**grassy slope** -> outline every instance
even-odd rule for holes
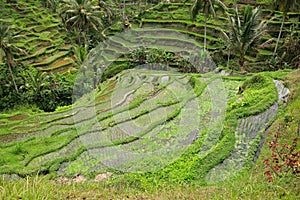
[[[84,198],[113,199],[121,199],[125,198],[132,199],[218,199],[222,198],[227,199],[278,199],[282,197],[289,199],[295,199],[298,191],[294,189],[295,185],[291,182],[286,182],[286,178],[271,184],[266,184],[266,179],[263,174],[262,160],[270,154],[266,144],[262,148],[262,153],[255,168],[245,173],[241,176],[229,182],[214,186],[197,188],[189,186],[185,187],[176,187],[171,190],[167,187],[161,188],[150,188],[146,191],[137,190],[133,187],[111,186],[104,183],[92,183],[65,185],[58,185],[53,180],[49,180],[48,177],[31,177],[17,181],[11,182],[0,180],[0,197],[5,199],[10,198],[14,199],[20,197],[27,199],[41,199],[45,198],[54,199],[72,198],[80,199]],[[300,106],[300,93],[299,84],[293,84],[300,80],[300,71],[290,73],[286,80],[292,91],[293,97],[288,106],[285,115],[293,114],[295,119],[291,124],[290,132],[295,131],[295,122],[300,119],[298,115]],[[279,117],[270,130],[276,129],[276,126],[282,121],[283,117]],[[292,135],[286,135],[287,139]],[[266,141],[270,140],[269,136]]]
[[[82,151],[79,145],[72,146],[76,143],[79,134],[85,134],[89,132],[79,133],[74,130],[72,119],[71,109],[62,112],[58,112],[46,115],[45,114],[33,115],[27,118],[18,120],[9,120],[17,114],[7,115],[0,115],[1,119],[2,137],[4,139],[33,132],[29,135],[25,136],[32,139],[18,142],[12,142],[16,139],[8,140],[12,143],[4,144],[0,145],[0,153],[2,166],[0,168],[0,173],[17,173],[23,175],[34,173],[38,170],[49,170],[52,172],[56,171],[56,166],[65,161],[60,154],[65,152],[66,159],[74,160],[77,156],[64,151],[72,147],[72,152],[77,152]],[[273,104],[277,97],[275,86],[270,78],[266,78],[266,82],[255,90],[246,88],[242,95],[233,96],[236,94],[238,85],[242,83],[229,79],[224,81],[225,85],[235,88],[228,93],[233,93],[232,98],[227,110],[227,116],[224,128],[221,136],[217,139],[218,144],[211,146],[211,150],[203,155],[197,156],[202,147],[203,143],[209,145],[201,139],[202,136],[206,137],[205,133],[199,132],[201,136],[181,158],[161,172],[150,175],[144,174],[142,178],[146,178],[146,183],[140,187],[144,188],[154,180],[160,180],[160,184],[169,182],[168,178],[174,183],[191,182],[195,180],[200,183],[206,183],[203,179],[207,171],[227,157],[230,152],[235,141],[234,136],[234,132],[236,121],[239,118],[260,113]],[[143,119],[139,113],[147,109],[152,109],[144,106],[140,106],[140,100],[151,102],[151,92],[145,93],[146,97],[149,95],[150,99],[144,98],[140,99],[139,96],[132,96],[136,99],[130,103],[128,109],[137,108],[132,114],[137,116],[137,119]],[[111,122],[117,114],[116,112],[111,116],[109,112],[104,115],[100,114],[98,119],[102,126],[108,128],[115,126]],[[172,106],[174,100],[168,99],[160,94],[153,101],[157,103],[165,99],[166,107]],[[200,95],[205,87],[202,83],[198,82],[198,77],[195,75],[195,93]],[[104,101],[99,103],[99,110],[110,108]],[[128,138],[122,138],[122,140],[114,140],[115,143],[125,144]],[[105,89],[100,94],[105,99],[110,97]],[[47,164],[43,161],[43,164],[39,163],[44,156],[48,156],[47,161],[52,161]],[[175,112],[175,117],[178,115],[173,106],[168,116]],[[125,178],[140,179],[141,177],[133,175]],[[159,118],[152,124],[156,127],[161,120]],[[38,136],[40,132],[42,137],[31,138],[33,136]],[[124,108],[120,107],[119,111],[124,113]],[[207,106],[207,102],[203,101],[203,107]],[[188,160],[191,166],[186,166]],[[52,152],[58,154],[50,156]],[[197,177],[202,177],[198,180],[197,181]],[[131,73],[122,73],[127,75]],[[143,134],[142,130],[139,134]],[[70,146],[67,145],[72,142]],[[169,177],[161,179],[163,177]]]
[[[218,199],[222,198],[227,199],[277,199],[281,198],[292,199],[296,199],[298,192],[295,187],[299,186],[299,182],[293,181],[289,178],[285,178],[278,180],[274,183],[268,184],[266,179],[263,174],[264,170],[262,161],[271,153],[267,147],[267,143],[265,143],[256,166],[252,169],[235,178],[223,183],[212,186],[198,187],[189,185],[185,186],[169,185],[165,185],[162,187],[156,187],[154,183],[146,189],[142,190],[137,185],[123,184],[111,184],[111,181],[100,183],[96,183],[90,182],[82,184],[61,185],[57,185],[54,180],[49,179],[50,176],[42,177],[31,177],[17,181],[11,182],[4,180],[0,180],[0,198],[15,198],[19,197],[33,199],[38,199],[47,198],[51,199],[74,198],[79,199],[83,198],[118,199],[128,198],[133,199]],[[295,132],[297,126],[296,122],[300,120],[299,112],[300,96],[299,82],[300,78],[300,71],[290,73],[285,79],[292,92],[292,97],[284,114],[278,118],[270,130],[275,130],[279,123],[283,120],[285,115],[292,115],[294,120],[290,123],[288,131],[290,133]],[[270,75],[279,78],[283,78],[284,73],[271,73]],[[291,138],[292,134],[287,134],[286,139]],[[271,138],[267,137],[268,142]]]

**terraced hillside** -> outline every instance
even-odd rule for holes
[[[15,34],[21,35],[22,37],[15,45],[25,50],[26,54],[18,57],[17,61],[22,63],[25,66],[31,66],[36,68],[39,70],[47,72],[63,72],[73,70],[74,66],[71,49],[71,45],[67,43],[66,34],[62,28],[60,20],[58,16],[47,9],[43,8],[40,1],[18,1],[18,3],[11,3],[7,4],[5,0],[0,0],[0,10],[1,8],[0,18],[11,23],[20,31]]]
[[[165,28],[170,28],[182,33],[184,33],[195,39],[203,46],[204,30],[204,17],[200,12],[198,15],[194,23],[190,19],[190,15],[191,1],[185,1],[184,3],[174,2],[167,3],[163,2],[149,9],[142,15],[137,17],[140,27]],[[257,69],[265,64],[266,59],[273,55],[274,49],[279,32],[283,13],[267,9],[263,9],[262,12],[263,19],[268,21],[268,33],[258,42],[259,46],[248,55],[246,59],[251,67]],[[207,48],[210,52],[210,54],[216,58],[223,56],[226,61],[227,50],[225,48],[225,43],[223,40],[221,31],[228,32],[227,20],[225,15],[220,10],[217,14],[217,18],[208,20],[207,25]],[[300,14],[297,12],[289,12],[287,15],[287,19],[283,27],[283,35],[286,36],[290,35],[291,30],[295,32],[299,32],[299,24]],[[284,37],[280,41],[279,46],[284,45]],[[233,13],[233,8],[229,8],[229,12]],[[241,8],[246,5],[240,4],[239,7]]]
[[[2,0],[0,5],[2,12],[0,18],[9,20],[13,18],[12,23],[21,30],[18,33],[26,37],[15,45],[26,49],[27,55],[16,59],[26,66],[32,66],[40,70],[56,72],[73,70],[74,65],[72,57],[71,46],[67,42],[65,33],[60,24],[61,22],[58,16],[47,9],[42,8],[41,3],[36,1],[24,1],[14,4],[7,4]],[[191,1],[186,1],[183,3],[160,3],[149,9],[141,15],[136,18],[137,22],[132,24],[133,28],[139,27],[162,28],[170,28],[180,33],[186,34],[197,41],[201,46],[203,43],[204,33],[203,15],[199,14],[195,22],[191,21],[189,12],[191,5]],[[282,13],[264,9],[262,14],[266,20],[269,20],[268,33],[259,43],[259,48],[250,53],[246,58],[250,66],[258,69],[263,65],[265,60],[270,57],[273,53],[281,22]],[[217,12],[217,19],[208,20],[207,25],[207,48],[216,61],[227,60],[227,55],[224,42],[221,35],[221,30],[227,33],[227,21],[223,13]],[[300,14],[290,12],[285,23],[283,31],[283,35],[289,34],[291,29],[298,31]],[[122,31],[120,23],[116,23],[104,31],[107,36],[112,36]],[[280,45],[283,45],[284,41],[282,38]]]
[[[249,85],[242,94],[237,95],[238,87],[243,84],[242,79],[225,78],[214,78],[214,74],[208,75],[180,74],[176,72],[141,69],[127,70],[103,83],[102,90],[87,96],[73,106],[50,114],[19,113],[14,116],[2,114],[0,122],[1,140],[0,152],[1,162],[0,173],[16,173],[21,175],[39,172],[44,173],[56,172],[63,175],[86,174],[106,171],[145,172],[165,173],[172,169],[170,176],[182,170],[192,170],[186,173],[186,177],[179,177],[180,181],[188,178],[193,179],[199,177],[206,182],[215,182],[230,177],[235,174],[221,175],[228,172],[228,168],[235,169],[235,173],[243,169],[251,164],[266,125],[277,112],[278,104],[274,104],[278,96],[276,87],[272,79],[259,74],[259,78],[263,77],[263,86],[258,89],[253,85]],[[287,92],[280,82],[275,82],[279,89],[279,100],[285,96]],[[227,109],[223,106],[228,97],[229,101]],[[225,91],[224,96],[220,95],[220,91]]]
[[[278,110],[284,103],[289,90],[279,81],[273,79],[272,72],[238,77],[232,76],[222,76],[214,71],[217,65],[202,51],[201,44],[203,38],[201,16],[194,25],[187,17],[189,4],[170,3],[158,5],[142,16],[141,24],[144,28],[115,35],[103,42],[89,54],[78,74],[74,90],[74,95],[86,93],[71,106],[61,108],[52,113],[22,112],[11,114],[0,114],[0,173],[24,176],[38,173],[45,174],[51,173],[72,176],[78,174],[91,175],[111,170],[115,175],[123,173],[131,175],[143,176],[150,180],[165,180],[178,183],[184,183],[196,180],[203,185],[225,180],[252,166],[265,130],[271,123]],[[21,27],[28,40],[31,36],[31,42],[19,43],[35,56],[18,58],[23,62],[45,71],[72,70],[72,63],[51,68],[56,62],[63,63],[65,55],[70,60],[68,47],[61,38],[58,21],[51,15],[47,15],[47,10],[38,15],[37,7],[32,2],[26,6],[18,5],[14,8],[23,12],[15,12],[11,9],[4,10],[18,16],[33,13],[42,18],[32,24],[28,23]],[[187,60],[195,67],[197,73],[182,73],[176,68],[159,63],[147,63],[137,66],[129,65],[124,55],[128,52],[133,52],[141,47],[163,49]],[[224,29],[222,18],[209,23],[210,34],[208,50],[217,53],[222,49],[222,39],[218,39],[218,30]],[[147,29],[148,25],[157,29]],[[161,28],[166,26],[171,29]]]

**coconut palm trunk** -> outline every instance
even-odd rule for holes
[[[204,26],[204,50],[206,50],[206,43],[207,29],[207,18],[205,15]]]
[[[229,67],[230,57],[230,48],[228,48],[227,61],[227,67]]]
[[[281,38],[282,31],[285,20],[285,15],[284,13],[282,20],[280,29],[279,34],[277,39],[276,44],[274,51],[274,55],[272,56],[276,56],[277,51],[280,38]]]
[[[240,70],[243,74],[245,71],[244,65],[245,61],[245,58],[243,57],[245,57],[243,53],[240,54],[239,62],[240,68]]]
[[[16,64],[14,60],[14,55],[18,54],[21,55],[19,53],[23,54],[27,53],[22,49],[20,48],[15,45],[20,37],[20,35],[16,35],[14,34],[15,30],[14,30],[12,25],[9,25],[5,23],[0,23],[0,50],[4,53],[9,72],[13,82],[16,91],[18,94],[18,89],[15,78],[13,72],[13,68],[16,67]]]
[[[18,88],[16,83],[15,78],[12,71],[12,66],[14,66],[14,62],[11,54],[7,52],[5,52],[6,57],[7,61],[8,68],[13,82],[16,92],[18,93]]]
[[[276,45],[274,51],[274,55],[275,57],[278,49],[279,41],[281,37],[283,26],[288,12],[293,10],[297,11],[300,6],[299,1],[300,0],[273,0],[274,5],[273,3],[275,9],[279,8],[279,11],[283,12],[283,15],[280,30],[276,43]]]
[[[191,19],[194,21],[196,18],[197,14],[201,11],[203,14],[205,18],[204,21],[204,48],[206,51],[206,46],[207,40],[206,35],[207,37],[207,21],[211,16],[215,18],[216,14],[214,6],[216,5],[224,11],[226,10],[226,6],[219,0],[195,0],[192,6],[191,7],[190,13],[191,15]]]
[[[125,0],[123,2],[123,19],[125,19],[125,2],[126,4]]]

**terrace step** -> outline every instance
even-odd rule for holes
[[[44,67],[50,65],[59,59],[66,56],[71,52],[68,51],[61,51],[57,53],[52,56],[50,56],[40,62],[36,63],[34,63],[30,66],[35,67],[40,67],[37,69],[41,69],[41,67]]]
[[[48,49],[52,48],[50,45],[50,48],[48,47],[41,48],[36,51],[35,52],[35,53],[29,55],[24,57],[22,57],[16,60],[19,61],[25,61],[30,59],[34,59],[38,57],[39,56],[40,56],[44,55],[47,51]]]
[[[70,67],[74,65],[74,60],[69,57],[66,57],[59,59],[54,62],[47,67],[38,67],[39,70],[44,71],[55,71],[55,70],[57,71],[61,69],[61,68]]]

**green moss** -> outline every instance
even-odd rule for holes
[[[54,49],[55,46],[47,46],[49,47],[42,48],[38,50],[34,53],[30,55],[23,57],[22,57],[17,60],[22,61],[33,59],[36,59],[38,57],[47,54],[45,53],[49,53],[50,48],[52,52],[56,51],[55,47]]]
[[[264,87],[265,85],[266,87],[267,82],[267,78],[265,76],[258,74],[259,75],[255,75],[252,77],[247,79],[242,86],[242,88],[249,89],[247,88],[256,89],[258,90]]]
[[[203,39],[204,37],[204,35],[202,34],[200,34],[193,32],[182,30],[176,30],[177,32],[184,33],[188,35],[196,36],[197,37]],[[222,41],[222,39],[213,37],[208,35],[206,36],[207,42],[214,41],[214,42],[218,42]]]
[[[53,28],[57,27],[59,25],[57,24],[52,23],[46,26],[35,26],[31,28],[34,30],[34,31],[39,33],[43,31],[50,30]]]
[[[246,54],[245,59],[250,62],[255,62],[253,63],[257,62],[257,59],[253,57],[247,55]]]
[[[273,0],[256,0],[257,5],[258,4],[265,5],[273,5]]]

